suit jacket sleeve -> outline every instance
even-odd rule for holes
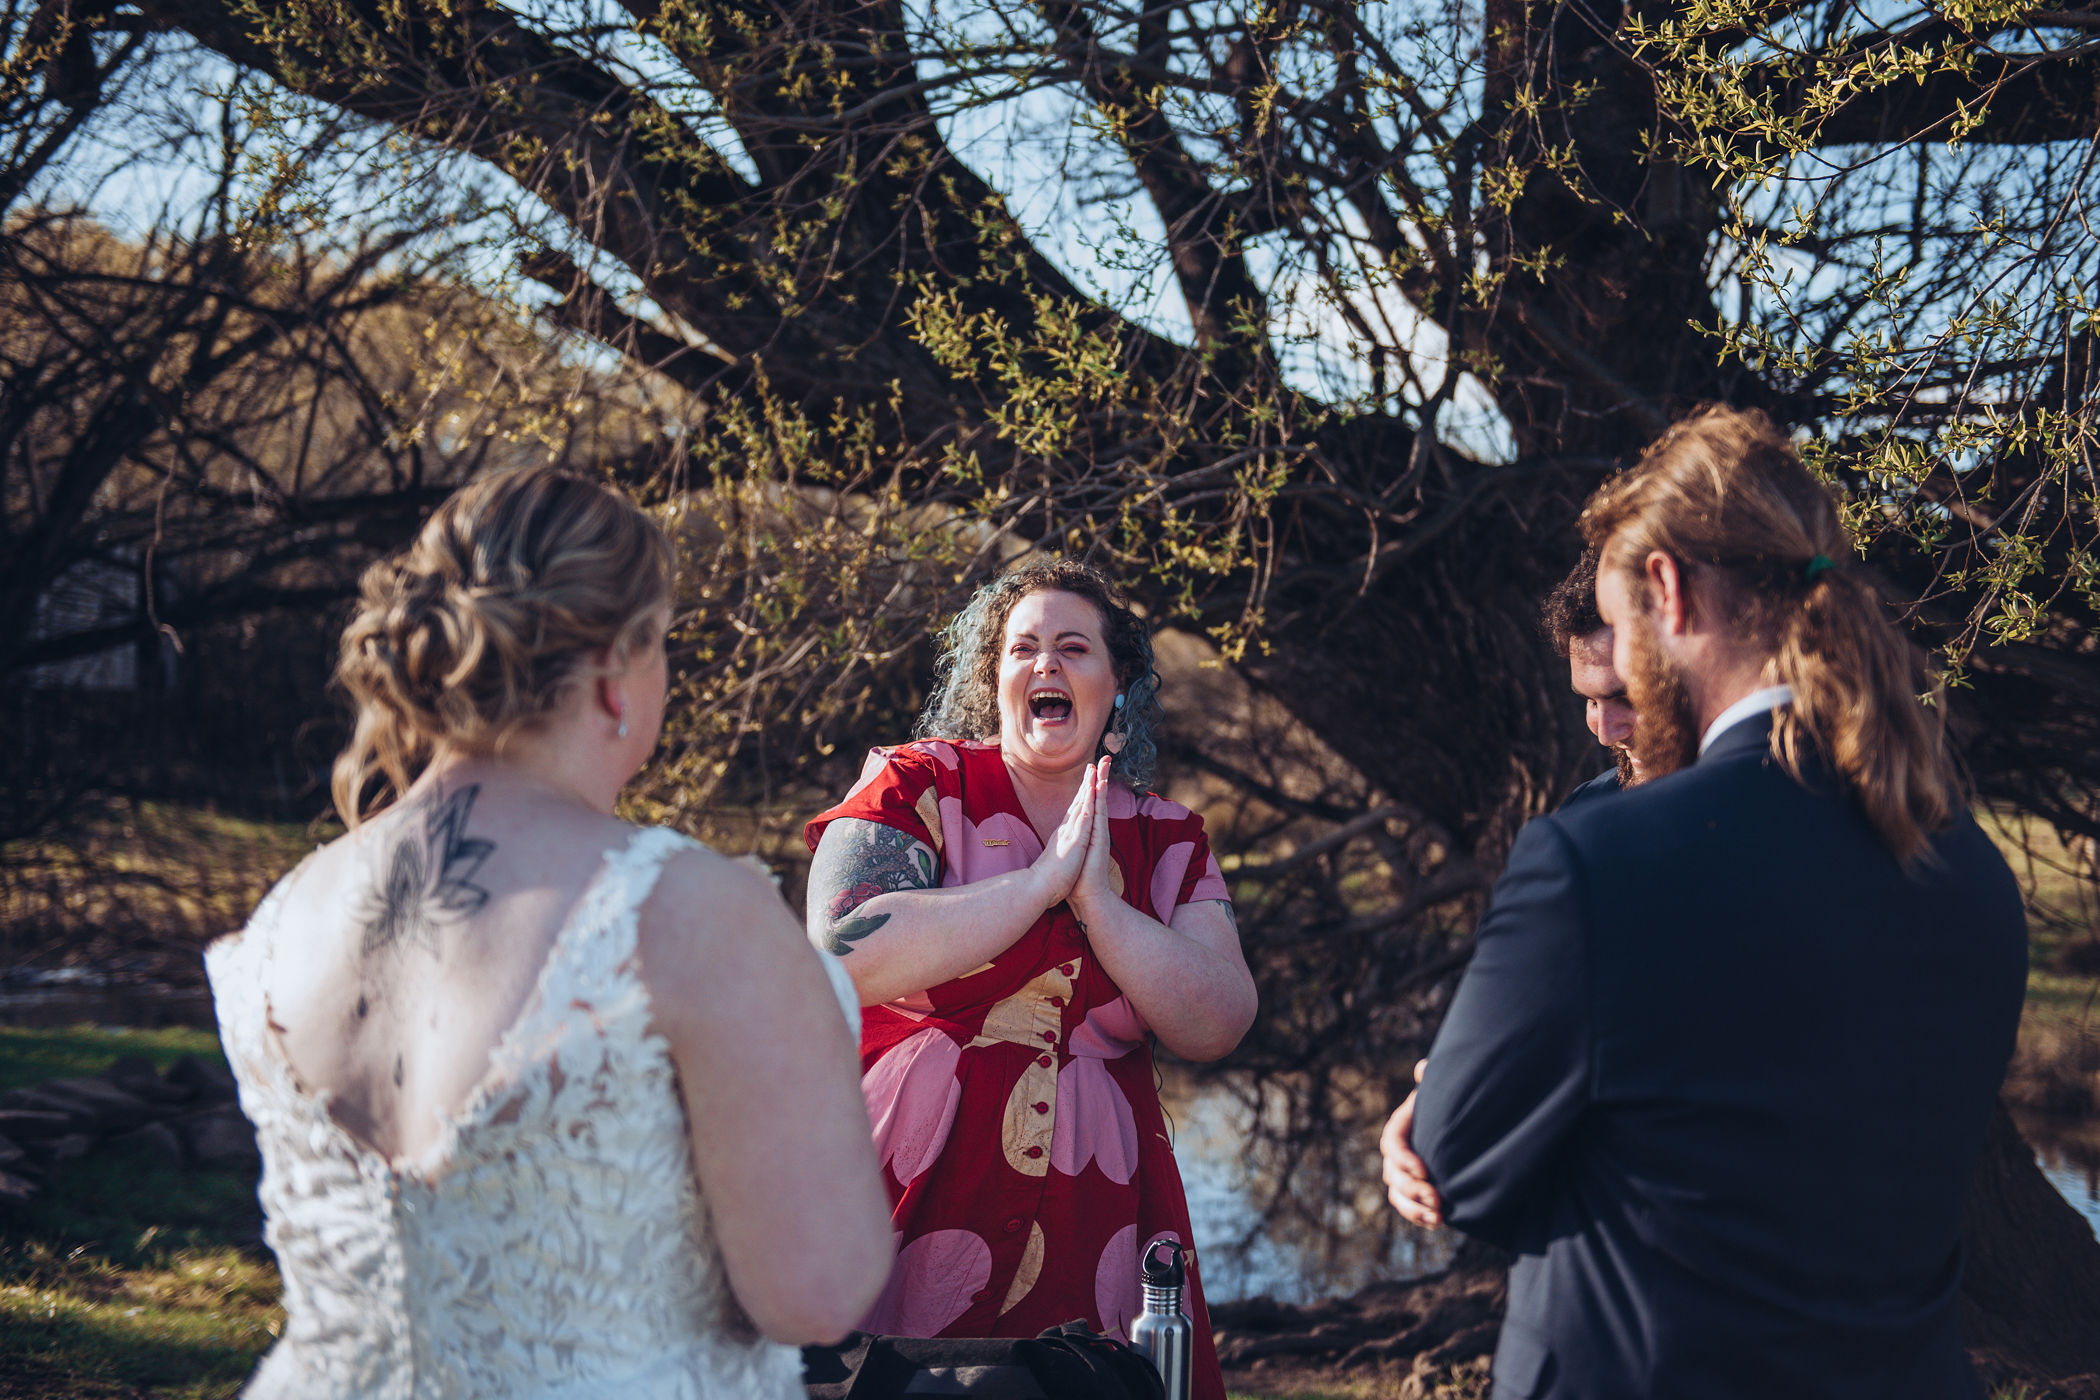
[[[1591,1097],[1589,983],[1578,864],[1572,849],[1551,818],[1531,822],[1519,836],[1476,935],[1476,949],[1433,1046],[1417,1103],[1412,1142],[1444,1200],[1446,1218],[1460,1229],[1508,1249],[1535,1247],[1545,1222],[1545,1194],[1557,1156]]]

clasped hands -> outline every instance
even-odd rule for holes
[[[1404,1219],[1421,1228],[1434,1228],[1442,1224],[1441,1198],[1429,1179],[1426,1163],[1414,1152],[1411,1144],[1412,1124],[1419,1090],[1410,1093],[1390,1117],[1381,1135],[1380,1148],[1383,1164],[1383,1177],[1391,1203]],[[1414,1074],[1417,1085],[1422,1079],[1428,1061],[1424,1059],[1416,1063]]]
[[[1094,921],[1092,911],[1107,909],[1107,902],[1120,900],[1112,884],[1113,861],[1106,796],[1110,782],[1111,757],[1089,765],[1064,816],[1030,870],[1037,881],[1043,908],[1051,908],[1061,901],[1068,902],[1083,925]]]
[[[1103,902],[1118,899],[1110,880],[1112,860],[1106,800],[1110,759],[1104,758],[1089,767],[1062,821],[1031,868],[1045,909],[1067,900],[1082,923],[1091,922],[1090,911],[1103,907]],[[1388,1120],[1380,1139],[1384,1181],[1392,1204],[1406,1220],[1424,1229],[1442,1225],[1442,1202],[1410,1140],[1417,1095],[1413,1091]],[[1420,1083],[1427,1059],[1416,1063],[1415,1078]]]

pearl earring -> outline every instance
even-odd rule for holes
[[[629,731],[627,722],[624,716],[620,720],[616,732],[617,737],[623,739],[627,737]]]

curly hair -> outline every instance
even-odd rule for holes
[[[608,648],[618,657],[640,643],[652,615],[669,599],[674,569],[673,548],[654,521],[609,487],[550,467],[499,471],[458,490],[437,509],[407,551],[374,564],[362,575],[360,605],[342,638],[335,679],[355,707],[354,736],[334,764],[332,795],[339,814],[349,828],[401,796],[441,745],[476,753],[494,752],[509,735],[551,713],[573,682],[588,673],[589,654]]]
[[[980,741],[997,738],[1000,724],[997,694],[999,655],[1007,621],[1014,606],[1029,594],[1047,591],[1070,593],[1091,603],[1102,617],[1105,643],[1124,702],[1111,724],[1124,740],[1111,765],[1112,777],[1142,792],[1153,779],[1157,758],[1156,728],[1164,712],[1157,699],[1160,686],[1147,626],[1118,596],[1106,576],[1090,565],[1059,559],[1011,570],[981,587],[944,631],[936,685],[915,730],[916,737]]]
[[[1574,641],[1603,630],[1606,625],[1598,611],[1596,600],[1598,553],[1594,547],[1587,547],[1572,570],[1547,595],[1541,606],[1540,621],[1542,629],[1559,654],[1567,657]]]

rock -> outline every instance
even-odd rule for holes
[[[41,1085],[35,1088],[14,1090],[0,1096],[0,1113],[18,1110],[63,1117],[66,1121],[65,1131],[88,1131],[96,1128],[99,1115],[93,1107],[73,1097],[47,1093]],[[0,1125],[0,1133],[20,1137]]]
[[[168,1124],[179,1137],[190,1158],[199,1166],[260,1166],[260,1155],[255,1143],[254,1130],[236,1108],[224,1107],[177,1118]]]
[[[183,1055],[171,1066],[164,1077],[168,1084],[190,1090],[199,1102],[233,1102],[237,1096],[237,1087],[231,1071],[221,1064],[204,1060],[194,1055]]]
[[[8,1106],[0,1108],[0,1135],[17,1144],[26,1145],[58,1137],[74,1130],[76,1119],[68,1113]]]
[[[151,1060],[143,1055],[122,1056],[113,1062],[102,1072],[105,1077],[128,1086],[130,1082],[148,1079],[159,1081],[160,1073]]]
[[[11,1174],[27,1178],[33,1181],[41,1181],[46,1174],[42,1163],[37,1156],[20,1144],[0,1136],[0,1174]]]
[[[62,1111],[77,1111],[88,1116],[94,1132],[100,1135],[122,1132],[139,1126],[159,1116],[153,1106],[106,1079],[94,1075],[50,1080],[39,1086],[37,1091],[40,1095],[76,1106]]]
[[[139,1150],[169,1166],[180,1168],[188,1162],[188,1153],[180,1136],[167,1123],[150,1123],[144,1126],[111,1139],[108,1143],[109,1147]]]
[[[82,1133],[70,1133],[28,1145],[28,1152],[48,1167],[82,1157],[96,1145],[97,1137]]]
[[[195,1090],[187,1085],[172,1083],[163,1078],[153,1062],[142,1056],[130,1056],[117,1060],[102,1075],[131,1095],[153,1104],[170,1105],[189,1103],[195,1096]]]

